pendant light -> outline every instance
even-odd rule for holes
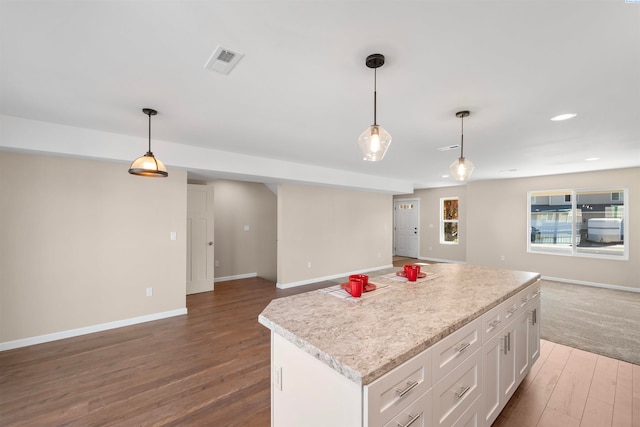
[[[363,160],[372,161],[378,161],[382,160],[391,142],[392,138],[390,134],[383,128],[377,124],[376,111],[377,104],[376,95],[376,69],[380,67],[384,64],[384,56],[381,54],[371,54],[366,59],[366,66],[374,69],[374,123],[361,134],[359,138],[359,144],[363,154]]]
[[[136,159],[131,165],[128,172],[131,174],[148,177],[167,177],[168,173],[164,164],[160,160],[156,159],[151,151],[151,116],[157,114],[157,110],[145,108],[141,111],[149,117],[149,131],[148,133],[149,137],[148,150],[145,155]]]
[[[470,111],[461,111],[456,113],[456,117],[461,118],[461,151],[460,158],[455,161],[451,164],[450,169],[451,173],[455,180],[463,181],[469,178],[472,173],[474,169],[473,163],[465,158],[463,152],[463,143],[464,145],[463,137],[464,129],[463,125],[464,121],[464,118],[470,115]]]

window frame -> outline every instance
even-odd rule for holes
[[[538,254],[568,256],[625,261],[629,261],[629,212],[628,187],[607,187],[540,190],[531,191],[527,192],[527,253]],[[620,193],[620,200],[609,202],[620,202],[623,207],[622,223],[623,243],[623,252],[618,255],[603,253],[598,253],[596,248],[593,252],[581,250],[578,244],[582,225],[578,222],[578,218],[582,218],[583,209],[578,210],[578,199],[581,194],[596,193],[607,193],[611,193],[608,199],[612,198],[612,193]],[[571,203],[568,217],[572,218],[570,230],[573,230],[569,246],[545,247],[537,247],[532,244],[532,215],[531,208],[533,200],[538,201],[540,197],[558,196],[563,194],[570,197]],[[561,214],[553,212],[557,217]]]
[[[459,234],[460,230],[459,217],[459,197],[441,197],[439,207],[440,212],[439,233],[439,243],[446,245],[459,245]],[[456,219],[444,219],[444,207],[445,201],[452,201],[454,200],[457,202]],[[457,233],[455,241],[445,241],[445,224],[456,224],[457,228]]]

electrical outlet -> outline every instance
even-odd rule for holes
[[[149,297],[153,296],[153,289],[152,287],[148,287],[147,289],[146,287],[146,296]]]
[[[505,261],[505,256],[503,255],[501,255],[500,258],[501,261]]]
[[[308,268],[311,268],[312,265],[310,260],[308,263]]]
[[[220,262],[219,260],[215,260],[215,264],[214,262],[215,267],[219,267],[220,266]]]

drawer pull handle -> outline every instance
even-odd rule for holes
[[[469,343],[463,343],[461,344],[455,348],[456,352],[461,353],[468,348],[471,344]]]
[[[470,390],[471,386],[467,386],[465,387],[461,387],[459,391],[455,393],[458,398],[460,399]]]
[[[409,381],[408,380],[407,385],[404,389],[400,390],[401,389],[396,389],[397,394],[398,392],[399,397],[403,397],[405,395],[418,385],[419,383],[418,381],[414,381],[412,382]]]
[[[511,333],[509,332],[507,336],[507,345],[508,351],[511,351],[510,342],[511,344],[511,338],[510,340]]]
[[[409,420],[406,424],[403,424],[397,423],[399,427],[408,427],[410,426],[416,421],[422,417],[423,413],[420,413],[414,416],[413,416],[410,414],[408,415],[410,419]]]
[[[492,330],[496,328],[501,322],[501,320],[496,319],[489,323],[490,329],[488,330]]]
[[[531,324],[534,325],[537,323],[537,309],[535,309],[530,311],[531,315]]]
[[[506,355],[508,354],[507,343],[507,335],[506,335],[503,337],[504,341],[504,354]]]

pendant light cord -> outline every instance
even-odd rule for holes
[[[464,129],[464,115],[462,115],[461,120],[461,158],[464,158],[463,151],[464,144],[463,140],[464,136],[463,137]]]
[[[149,120],[148,125],[148,152],[151,153],[151,115],[149,112],[148,117]]]
[[[377,126],[377,70],[378,69],[374,68],[374,126]]]

